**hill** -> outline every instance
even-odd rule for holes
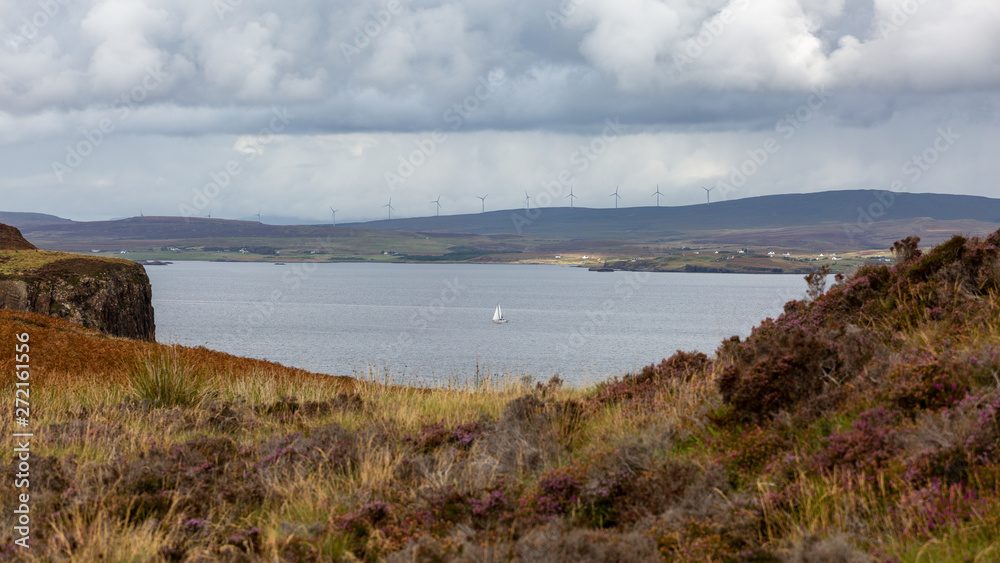
[[[688,246],[740,248],[749,247],[817,252],[884,249],[907,233],[932,243],[941,242],[956,233],[984,235],[1000,227],[1000,199],[969,196],[894,193],[860,190],[756,197],[683,207],[648,207],[613,209],[559,208],[496,211],[478,214],[389,220],[345,225],[269,225],[253,221],[168,217],[140,217],[114,221],[46,223],[30,220],[21,229],[25,237],[41,248],[85,252],[93,249],[136,251],[174,247],[194,250],[207,248],[237,250],[244,247],[258,247],[265,254],[304,259],[315,253],[339,259],[381,255],[451,256],[455,261],[506,253],[530,255],[491,259],[500,261],[575,252],[623,257],[651,255],[653,245],[663,252]],[[187,255],[178,258],[215,259],[206,254]]]
[[[0,223],[0,250],[29,250],[37,248],[25,239],[17,228],[4,224]]]
[[[41,225],[60,223],[72,223],[73,221],[52,215],[37,213],[11,212],[6,212],[0,211],[0,223],[6,224],[21,229]]]
[[[895,193],[870,190],[852,190],[764,196],[679,207],[634,207],[617,209],[553,208],[496,211],[480,214],[374,221],[352,225],[371,229],[486,234],[522,234],[539,237],[563,239],[669,240],[693,236],[692,232],[709,237],[709,232],[754,231],[772,232],[781,229],[826,227],[832,235],[848,241],[851,231],[863,245],[866,240],[866,230],[871,223],[911,221],[915,219],[930,219],[936,221],[972,221],[1000,225],[1000,199],[958,195]]]
[[[867,265],[824,292],[825,276],[809,276],[810,300],[788,302],[780,318],[763,320],[746,339],[723,340],[714,357],[684,352],[589,389],[569,389],[556,378],[544,383],[499,380],[490,374],[470,373],[468,383],[432,389],[407,388],[381,372],[360,380],[330,378],[206,350],[115,339],[49,317],[0,310],[0,340],[28,334],[31,347],[31,431],[29,468],[6,464],[5,478],[14,484],[18,470],[31,478],[26,501],[15,487],[0,488],[0,503],[30,513],[31,552],[23,549],[14,509],[0,512],[0,554],[10,560],[121,561],[450,561],[978,561],[994,560],[1000,546],[1000,306],[1000,230],[986,239],[956,237],[924,253],[911,238],[894,245],[897,265]],[[14,373],[14,354],[0,355],[0,373]],[[0,441],[8,453],[20,446],[9,432]]]

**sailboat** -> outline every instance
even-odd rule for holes
[[[498,304],[493,317],[493,323],[506,323],[507,321],[503,316],[503,314],[499,304]]]

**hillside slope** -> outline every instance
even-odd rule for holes
[[[4,224],[0,223],[0,250],[31,250],[37,248],[25,239],[17,228]]]
[[[845,225],[861,230],[872,222],[901,221],[923,218],[945,221],[970,220],[1000,225],[1000,199],[961,195],[894,193],[871,190],[851,190],[765,196],[714,202],[709,204],[674,207],[624,207],[620,209],[580,208],[571,209],[566,207],[496,211],[480,214],[374,221],[351,225],[381,230],[401,230],[419,232],[457,232],[481,234],[520,234],[567,239],[586,238],[602,238],[622,240],[655,239],[695,231],[727,231],[776,229],[807,226],[830,225],[843,236]]]
[[[331,379],[197,349],[110,339],[47,317],[0,311],[0,339],[28,332],[32,345],[32,431],[45,438],[31,444],[32,551],[17,548],[13,512],[0,512],[0,555],[13,560],[451,561],[739,561],[743,562],[990,561],[1000,552],[1000,267],[999,230],[985,239],[956,237],[923,253],[912,238],[895,244],[896,266],[868,265],[823,293],[824,275],[809,277],[810,301],[790,301],[779,318],[764,320],[748,337],[725,340],[714,357],[685,352],[591,389],[566,389],[556,377],[546,383],[498,380],[489,374],[470,374],[470,383],[427,390],[393,386],[391,374],[373,374],[366,380]],[[0,503],[15,507],[15,488],[0,489]],[[13,372],[13,358],[0,355],[0,372]],[[3,434],[0,447],[13,452],[13,437]],[[5,476],[11,483],[17,470],[11,463]],[[12,417],[9,401],[0,415]]]
[[[412,254],[440,255],[451,251],[528,252],[543,247],[556,253],[569,252],[583,241],[598,243],[588,248],[609,248],[626,244],[649,243],[678,247],[688,245],[769,247],[821,251],[884,248],[906,235],[916,235],[934,244],[958,233],[985,235],[1000,227],[1000,199],[955,195],[894,193],[863,190],[755,197],[679,207],[624,207],[620,209],[562,208],[493,211],[488,213],[375,221],[348,225],[268,225],[257,222],[201,218],[141,217],[112,221],[37,223],[24,224],[22,234],[41,248],[84,252],[92,249],[131,250],[175,246],[224,247],[267,246],[307,252],[322,248],[342,257],[379,254],[386,250]]]

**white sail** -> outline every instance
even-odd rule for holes
[[[503,314],[499,304],[498,304],[493,317],[493,322],[498,323],[505,323],[508,321],[503,318]]]

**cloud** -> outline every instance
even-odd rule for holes
[[[343,213],[360,217],[387,192],[382,174],[436,128],[450,136],[405,189],[413,191],[412,215],[440,192],[447,209],[475,208],[472,191],[521,194],[559,170],[575,149],[600,132],[609,117],[628,125],[623,154],[610,154],[590,171],[589,184],[635,186],[638,202],[651,184],[678,190],[718,180],[818,88],[830,95],[817,116],[741,194],[872,185],[885,181],[906,159],[912,141],[946,123],[969,123],[979,144],[965,143],[950,159],[968,168],[951,170],[965,187],[923,184],[913,189],[972,189],[972,178],[994,175],[989,155],[1000,144],[997,91],[1000,81],[1000,4],[987,0],[485,0],[470,3],[453,0],[307,0],[281,4],[259,0],[99,0],[40,4],[28,1],[5,2],[0,32],[0,184],[5,201],[28,205],[24,185],[71,213],[118,197],[145,199],[169,212],[232,158],[256,157],[220,208],[245,215],[265,204],[308,215],[324,206],[323,197],[354,201]],[[108,118],[113,126],[92,152],[59,183],[51,173]],[[296,115],[281,131],[281,143],[255,143],[277,110]],[[267,190],[294,185],[298,199],[274,199]]]

